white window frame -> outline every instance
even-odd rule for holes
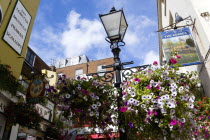
[[[97,72],[106,72],[106,69],[101,69],[103,68],[101,67],[106,65],[104,64],[100,65],[97,65]],[[99,76],[104,76],[105,73],[98,73]]]
[[[78,76],[82,77],[83,75],[83,69],[76,69],[75,72],[75,78],[76,80]],[[78,71],[82,71],[78,73],[77,74]]]

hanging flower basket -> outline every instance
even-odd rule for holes
[[[33,105],[24,103],[21,103],[17,104],[12,104],[6,108],[5,113],[7,117],[8,121],[9,124],[14,125],[18,124],[24,126],[31,128],[38,129],[40,129],[40,125],[41,119],[40,114],[39,116],[38,112]]]

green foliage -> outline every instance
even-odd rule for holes
[[[8,121],[9,124],[14,125],[19,124],[23,126],[30,127],[28,128],[40,129],[40,126],[41,118],[38,112],[35,108],[34,105],[23,103],[19,103],[17,104],[12,104],[6,108],[5,113],[7,117]]]
[[[12,75],[10,70],[11,68],[10,66],[2,64],[0,64],[0,90],[3,90],[8,91],[14,95],[16,95],[16,93],[18,89],[18,87],[19,89],[21,85],[20,84],[14,76]]]

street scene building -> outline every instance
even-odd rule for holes
[[[196,50],[195,49],[196,54],[198,54],[200,64],[191,65],[180,68],[181,73],[182,72],[191,71],[197,71],[201,80],[204,91],[206,96],[210,97],[210,86],[209,88],[210,80],[209,62],[210,34],[209,17],[210,7],[208,6],[210,3],[208,0],[205,0],[201,2],[198,0],[191,1],[189,0],[180,0],[176,1],[172,0],[173,1],[163,0],[159,0],[157,1],[158,13],[158,29],[161,33],[162,32],[167,29],[163,27],[171,26],[171,29],[174,29],[175,25],[174,23],[177,23],[177,26],[189,27],[192,37],[194,41]],[[159,35],[159,50],[160,62],[162,62],[167,59],[164,53],[163,45],[160,33]],[[178,21],[178,16],[182,17],[182,19]],[[182,52],[185,49],[181,48]],[[188,46],[183,47],[185,48]]]
[[[0,44],[0,58],[1,68],[4,69],[4,65],[8,65],[9,71],[12,71],[10,78],[11,78],[13,82],[17,84],[15,81],[19,79],[20,77],[24,59],[19,59],[19,57],[25,58],[27,47],[28,49],[28,44],[34,21],[39,4],[39,0],[34,1],[32,0],[13,1],[3,0],[0,3],[0,37],[1,35]],[[18,96],[24,93],[17,92],[11,93],[15,86],[16,85],[11,85],[11,87],[5,86],[1,86],[0,95],[0,104],[1,108],[0,113],[0,139],[9,139],[14,140],[13,136],[17,136],[17,132],[10,135],[10,130],[13,128],[8,128],[7,123],[6,124],[7,119],[4,114],[5,110],[5,107],[13,103],[17,103],[19,99]],[[3,76],[6,74],[1,71],[1,84],[8,82],[3,80]],[[5,80],[11,80],[6,77]]]
[[[72,79],[76,79],[78,76],[82,77],[86,77],[86,74],[90,73],[105,72],[111,70],[112,70],[112,68],[102,69],[102,66],[110,65],[114,63],[113,56],[112,58],[108,58],[94,61],[93,60],[89,60],[87,56],[83,55],[84,56],[73,57],[75,58],[66,59],[58,61],[57,65],[56,66],[56,73],[61,76],[64,75]],[[104,73],[100,74],[102,76],[103,74]],[[65,63],[60,63],[63,62]]]

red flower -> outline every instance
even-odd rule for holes
[[[177,62],[177,60],[176,59],[172,59],[172,57],[169,61],[170,64],[176,64]]]
[[[155,61],[154,60],[153,65],[157,66],[159,64],[157,63],[159,62]]]
[[[181,58],[181,56],[177,55],[176,56],[177,59]]]

